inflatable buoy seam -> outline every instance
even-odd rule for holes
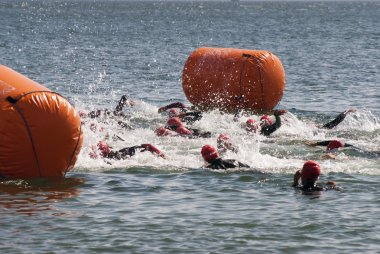
[[[262,77],[262,72],[260,63],[259,59],[255,56],[252,56],[254,59],[257,65],[258,70],[259,74],[259,78],[261,91],[261,95],[262,105],[265,104],[264,97],[264,87]]]
[[[243,72],[245,68],[246,63],[249,58],[253,56],[249,55],[250,54],[244,54],[243,52],[242,56],[246,58],[245,59],[242,64],[241,66],[240,73],[239,82],[238,86],[239,86],[240,93],[239,97],[236,97],[236,99],[240,101],[241,100],[242,100],[242,104],[244,104],[244,98],[242,84],[241,85],[242,81],[242,78]]]
[[[69,168],[72,163],[73,159],[74,159],[75,155],[76,152],[81,138],[82,132],[82,128],[80,127],[82,127],[80,124],[79,134],[77,142],[75,147],[71,156],[71,158],[67,167],[65,171],[64,176],[65,177],[67,172]]]
[[[19,114],[21,118],[24,123],[26,129],[31,143],[33,152],[38,170],[40,176],[42,176],[41,172],[40,165],[38,158],[37,153],[34,142],[32,134],[28,124],[21,110],[16,104],[19,99],[17,99],[17,100],[9,96],[8,95],[7,99],[13,106]]]
[[[35,93],[50,93],[55,94],[63,98],[67,101],[68,101],[65,97],[60,94],[59,93],[47,90],[39,90],[37,91],[33,91],[26,93],[22,94],[15,98],[13,98],[9,96],[8,95],[7,100],[13,104],[20,100],[22,98],[30,94]]]

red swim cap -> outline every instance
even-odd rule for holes
[[[101,153],[102,157],[106,157],[111,151],[109,146],[106,142],[102,140],[103,141],[99,141],[97,145],[97,146]]]
[[[177,110],[175,109],[170,109],[168,113],[168,114],[170,118],[177,117],[179,114]]]
[[[217,139],[217,142],[228,141],[230,140],[230,137],[226,134],[223,133],[219,135]]]
[[[262,121],[264,125],[272,125],[272,123],[273,123],[271,118],[269,116],[265,115],[260,118],[261,123]]]
[[[204,145],[201,150],[202,158],[203,156],[204,160],[210,163],[212,163],[215,159],[219,157],[219,155],[217,151],[213,146],[209,145]]]
[[[330,141],[328,145],[326,150],[329,151],[330,151],[334,149],[341,148],[339,147],[344,147],[344,143],[338,140],[334,140]]]
[[[156,128],[155,132],[157,136],[166,136],[170,135],[170,130],[169,130],[164,127],[161,127],[157,129]]]
[[[315,180],[319,177],[320,173],[320,168],[319,164],[314,161],[310,160],[305,162],[301,171],[301,176],[303,180]]]
[[[183,135],[187,135],[185,136],[189,135],[192,135],[193,133],[189,130],[186,128],[182,126],[179,127],[175,129],[177,130],[175,130],[178,134]]]
[[[177,117],[173,117],[171,118],[167,121],[167,125],[170,127],[178,127],[183,126],[183,124],[181,120]]]
[[[246,130],[249,131],[256,131],[258,129],[258,125],[257,125],[255,120],[250,118],[246,121]]]
[[[89,115],[84,111],[78,111],[79,116],[82,118],[86,117]]]

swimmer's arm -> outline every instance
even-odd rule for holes
[[[335,155],[331,153],[326,153],[322,155],[321,154],[320,159],[336,159],[336,155]]]
[[[299,169],[294,175],[293,179],[293,183],[292,186],[294,187],[298,186],[300,178],[301,178],[301,172]]]
[[[356,112],[356,110],[354,109],[349,109],[339,114],[335,119],[328,123],[327,123],[321,127],[323,128],[328,129],[331,129],[335,127],[343,121],[348,113],[352,112]]]
[[[274,132],[281,127],[281,119],[279,115],[275,115],[275,119],[276,119],[275,123],[269,126],[262,128],[260,132],[261,132],[262,135],[268,136]]]
[[[158,109],[158,113],[161,113],[167,110],[172,108],[176,108],[185,109],[186,107],[183,103],[179,102],[175,102],[165,106]]]
[[[116,113],[122,111],[125,105],[128,105],[130,107],[134,106],[134,102],[133,101],[129,99],[127,95],[123,95],[119,101],[115,109],[115,111]]]

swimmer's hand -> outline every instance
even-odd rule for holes
[[[350,113],[354,113],[358,111],[355,109],[348,109],[343,113],[347,114]]]
[[[152,152],[150,153],[155,154],[163,158],[165,158],[166,157],[164,153],[159,150],[159,149],[154,146],[150,144],[142,144],[141,147],[143,148],[142,152],[147,151]]]
[[[331,153],[327,153],[323,155],[322,154],[321,159],[336,159],[336,155],[335,155]]]
[[[274,110],[273,113],[273,115],[278,116],[282,115],[288,112],[287,110]]]
[[[337,185],[336,184],[336,182],[334,181],[328,181],[327,180],[326,185],[333,186]]]
[[[305,141],[304,143],[309,146],[315,147],[316,145],[317,147],[317,142],[315,141]]]

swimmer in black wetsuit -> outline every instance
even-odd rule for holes
[[[134,106],[135,102],[128,97],[127,95],[123,95],[120,99],[114,111],[110,111],[109,109],[99,109],[91,111],[87,113],[83,111],[79,111],[79,115],[82,119],[86,118],[90,118],[92,119],[104,117],[105,118],[110,116],[119,117],[125,118],[127,116],[121,111],[123,110],[125,106],[132,107]],[[129,124],[124,122],[120,120],[116,121],[120,127],[127,129],[132,129],[132,128]]]
[[[161,113],[169,109],[170,109],[169,114],[170,118],[174,117],[178,117],[183,121],[189,124],[201,119],[203,115],[202,116],[202,112],[193,109],[196,109],[193,107],[186,107],[183,103],[179,102],[175,102],[165,106],[161,107],[158,109],[158,113]],[[178,109],[180,110],[178,112],[177,108]]]
[[[320,165],[314,161],[309,160],[305,162],[302,169],[297,171],[294,175],[293,179],[293,183],[292,186],[307,192],[320,191],[322,191],[332,189],[339,190],[339,188],[337,187],[335,182],[331,181],[326,182],[325,186],[324,187],[319,185],[317,185],[317,181],[319,178],[321,172],[320,167]],[[301,185],[298,184],[301,179]]]
[[[216,149],[213,146],[209,145],[204,145],[201,150],[202,157],[203,157],[206,162],[211,163],[205,168],[214,169],[220,169],[239,168],[241,167],[246,168],[250,168],[250,166],[233,159],[224,159],[220,158],[218,153]]]
[[[327,123],[320,127],[320,128],[327,129],[331,129],[335,127],[339,124],[344,120],[348,113],[355,112],[356,112],[356,109],[349,109],[341,113],[333,120]]]
[[[246,123],[246,127],[245,127],[248,132],[255,132],[259,131],[261,135],[268,136],[270,135],[274,132],[281,127],[281,120],[280,116],[287,112],[286,110],[274,110],[273,113],[275,117],[275,122],[273,123],[270,117],[265,115],[260,118],[260,125],[256,124],[254,120],[252,119],[248,119]],[[348,113],[355,112],[357,111],[354,109],[349,109],[341,113],[333,120],[327,123],[320,127],[320,128],[325,129],[331,129],[335,127],[343,121]]]
[[[120,116],[124,117],[125,116],[122,111],[125,106],[133,107],[134,105],[134,101],[130,99],[129,98],[127,95],[123,95],[120,99],[116,107],[115,106],[115,110],[111,111],[108,109],[100,109],[91,111],[88,113],[81,111],[79,112],[80,116],[84,118],[87,117],[94,119],[92,118],[97,118],[103,116],[109,116],[111,115],[116,116]]]
[[[97,145],[97,149],[98,149],[102,158],[118,160],[121,160],[129,158],[135,155],[137,149],[141,149],[140,152],[148,151],[158,156],[165,158],[165,154],[159,150],[159,149],[154,146],[150,144],[144,144],[136,146],[129,147],[123,148],[117,151],[112,151],[109,145],[104,141],[99,141]],[[94,150],[90,153],[90,158],[96,159],[97,157],[97,153],[95,148],[91,148]]]
[[[167,121],[167,125],[164,127],[170,130],[174,131],[181,136],[187,137],[190,138],[197,138],[201,137],[206,138],[211,137],[211,132],[204,132],[197,129],[185,127],[181,120],[177,117],[172,117]]]
[[[256,123],[256,121],[252,119],[251,118],[246,121],[245,128],[248,132],[258,132],[264,136],[268,136],[274,132],[281,127],[281,120],[280,116],[288,112],[285,110],[275,110],[274,109],[273,114],[275,116],[275,120],[274,124],[272,120],[269,116],[265,115],[260,118],[260,123]]]
[[[372,151],[366,151],[351,144],[343,142],[339,140],[325,140],[323,141],[306,141],[305,144],[309,146],[315,147],[316,146],[326,146],[326,154],[322,157],[325,158],[330,158],[334,159],[336,157],[334,153],[332,152],[336,151],[341,148],[350,148],[355,151],[359,154],[371,157],[376,157],[380,156],[380,152]]]

